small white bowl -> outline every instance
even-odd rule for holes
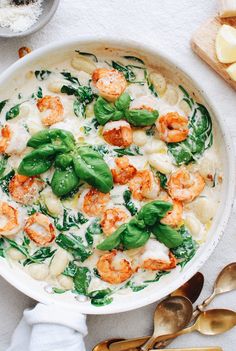
[[[27,30],[22,32],[14,32],[8,28],[2,27],[0,27],[0,38],[10,38],[21,37],[29,35],[37,31],[46,25],[50,20],[55,13],[58,7],[59,3],[60,0],[44,0],[42,4],[43,11],[36,23],[31,27]]]

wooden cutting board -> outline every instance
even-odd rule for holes
[[[236,17],[228,18],[224,18],[216,17],[210,19],[199,28],[194,34],[191,41],[191,45],[194,52],[198,55],[208,64],[219,74],[236,90],[236,81],[233,81],[228,74],[225,69],[230,65],[224,64],[219,62],[216,56],[215,49],[215,41],[217,33],[222,24],[227,24],[236,27]]]

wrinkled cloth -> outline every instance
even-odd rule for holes
[[[26,309],[23,314],[23,317],[14,332],[12,338],[10,346],[6,351],[65,351],[85,351],[83,339],[87,333],[86,316],[79,313],[70,308],[67,308],[56,305],[46,305],[39,303],[32,309]]]

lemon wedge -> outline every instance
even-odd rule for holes
[[[216,52],[218,60],[223,63],[231,63],[236,61],[236,30],[234,27],[227,25],[222,25],[217,34],[216,41]]]
[[[236,63],[234,63],[230,65],[226,70],[227,72],[234,81],[236,81]]]

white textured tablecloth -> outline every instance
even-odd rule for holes
[[[206,92],[215,103],[216,108],[226,118],[229,129],[236,144],[236,93],[191,51],[189,41],[192,33],[206,18],[216,13],[217,7],[216,0],[62,0],[59,8],[54,18],[43,30],[27,38],[8,40],[0,39],[0,71],[2,71],[17,59],[17,49],[22,46],[36,48],[57,40],[85,35],[112,36],[116,38],[133,39],[149,44],[166,51],[182,64],[187,72],[204,84]],[[154,304],[138,310],[122,314],[105,316],[88,316],[88,323],[89,333],[86,339],[87,349],[89,351],[96,342],[108,337],[132,337],[146,334],[151,332],[152,324],[152,315],[155,305]],[[34,302],[13,288],[0,278],[0,351],[5,350],[11,335],[25,308],[34,304]],[[205,297],[210,293],[211,287],[218,271],[226,264],[236,260],[236,224],[235,211],[232,215],[223,239],[202,270],[205,276],[205,285],[201,298]],[[180,337],[172,346],[194,346],[219,345],[226,351],[236,351],[236,329],[225,334],[217,337],[205,337],[195,333],[191,335]],[[236,292],[216,298],[212,306],[236,309]]]

